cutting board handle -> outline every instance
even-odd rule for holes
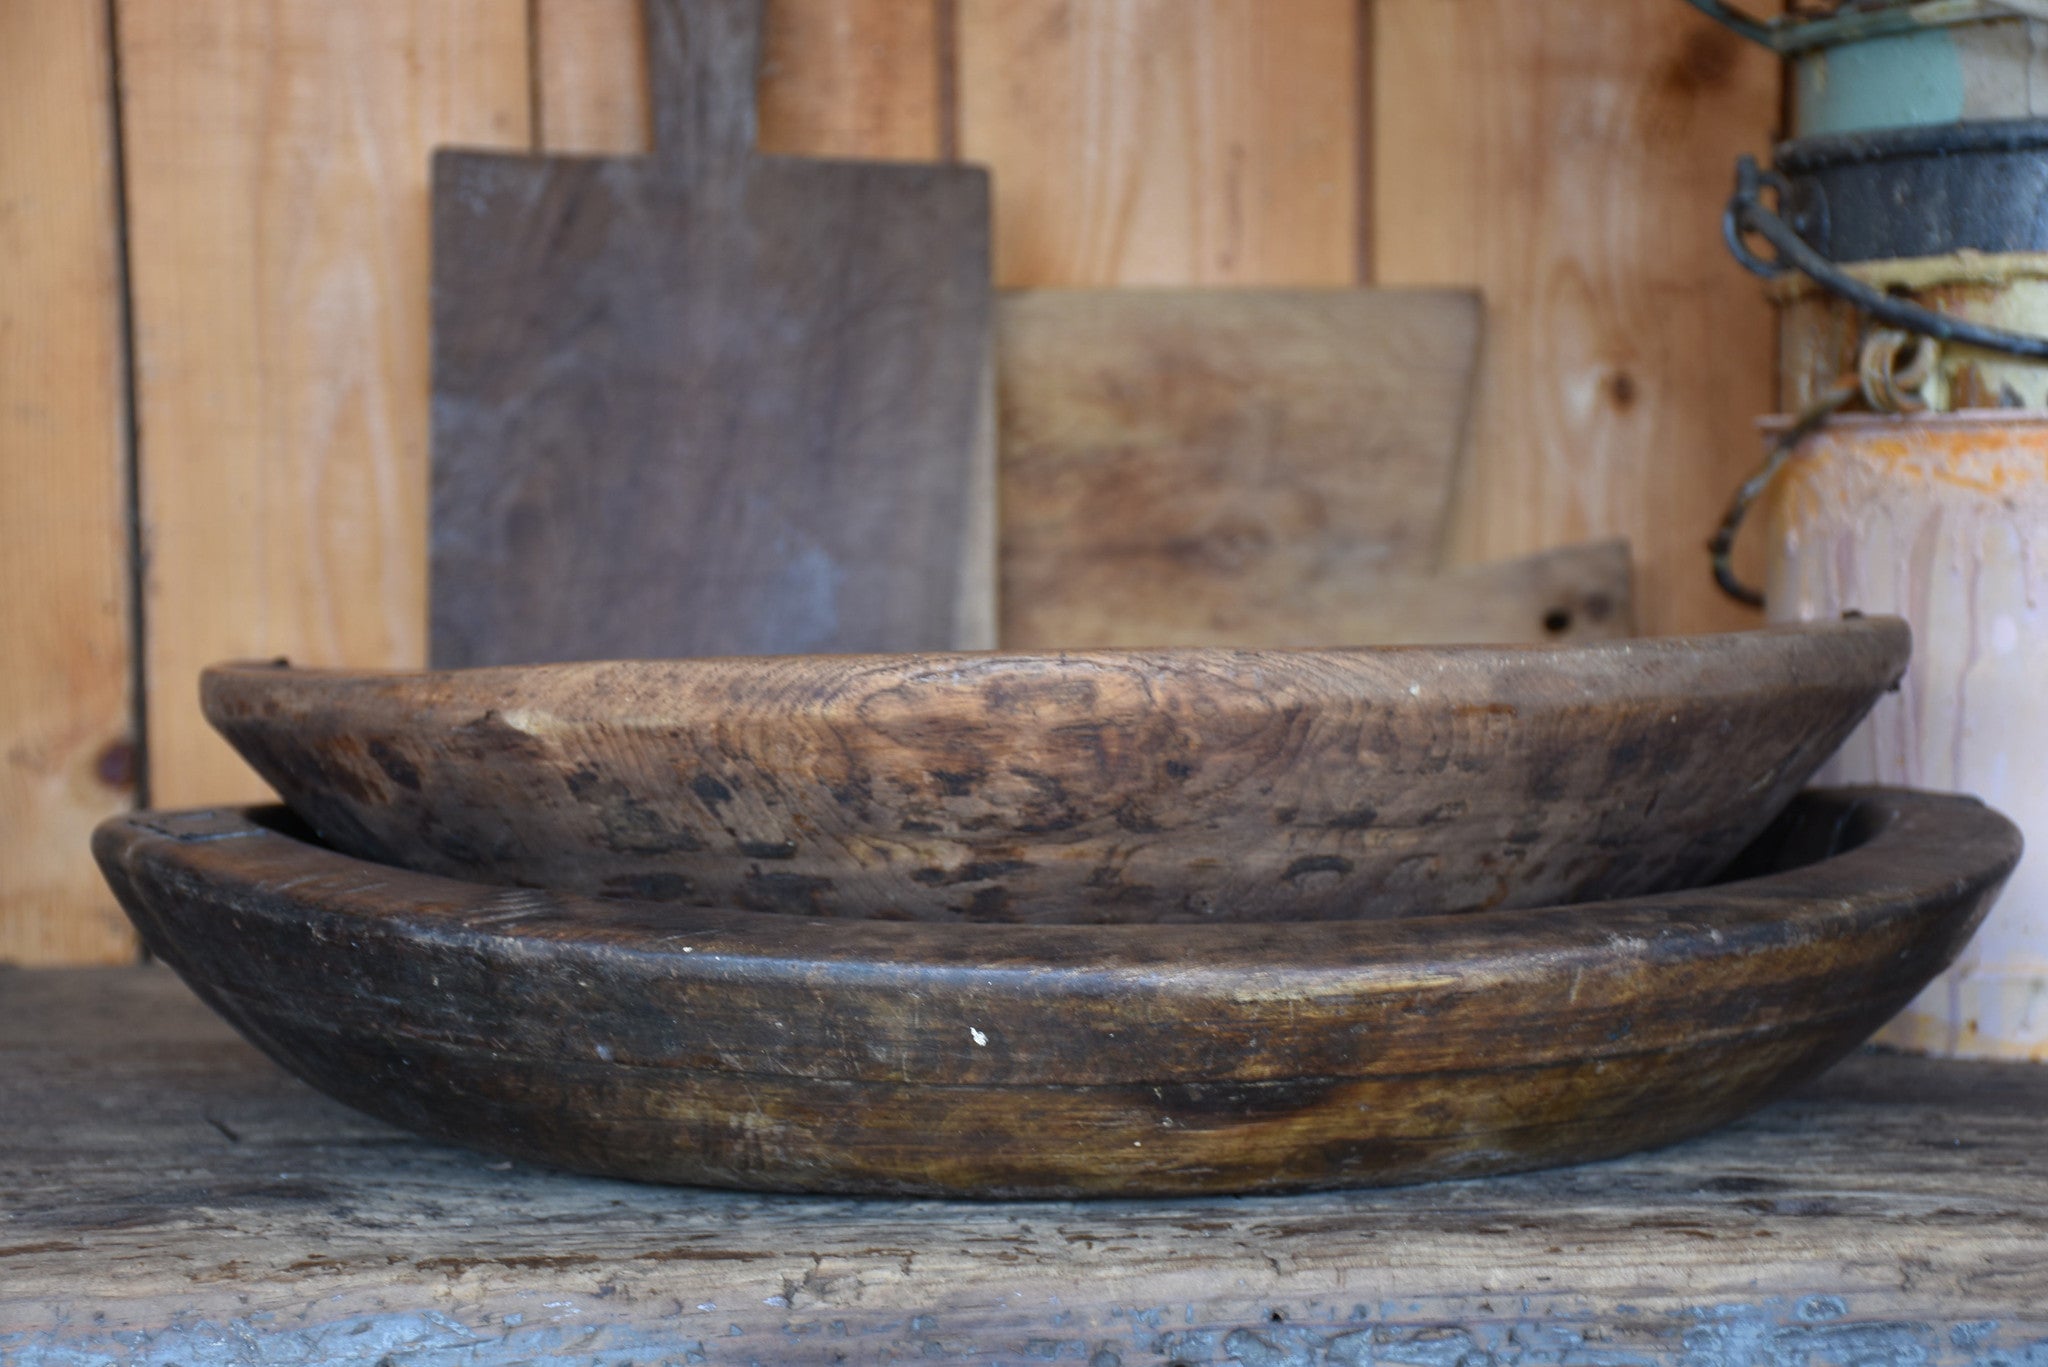
[[[645,0],[645,22],[649,68],[649,86],[656,158],[695,179],[737,165],[753,155],[756,136],[756,84],[761,46],[762,0]]]

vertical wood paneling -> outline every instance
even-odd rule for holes
[[[1774,61],[1669,0],[1379,0],[1372,43],[1373,233],[1378,278],[1389,284],[1479,284],[1487,294],[1490,339],[1455,548],[1467,558],[1509,555],[1586,537],[1625,534],[1636,544],[1642,622],[1648,632],[1732,628],[1755,621],[1713,590],[1703,546],[1729,493],[1760,456],[1751,419],[1771,408],[1774,347],[1769,316],[1756,285],[1725,257],[1717,232],[1737,153],[1766,151],[1780,96]]]
[[[1004,286],[1169,283],[1345,284],[1354,282],[1360,232],[1357,0],[958,0],[959,154],[990,166],[995,174],[997,280]]]
[[[39,962],[127,956],[132,945],[82,852],[89,825],[127,802],[130,680],[120,248],[109,42],[121,44],[143,527],[150,764],[157,800],[174,803],[252,796],[263,790],[204,727],[193,700],[195,671],[213,657],[286,653],[304,662],[411,663],[423,656],[427,344],[426,156],[440,142],[622,152],[647,143],[639,0],[118,0],[113,34],[98,0],[0,0],[0,569],[10,664],[0,672],[0,957]],[[1366,238],[1383,283],[1480,285],[1489,304],[1488,366],[1456,538],[1464,558],[1506,555],[1604,533],[1635,538],[1646,627],[1666,631],[1747,623],[1710,589],[1699,544],[1757,450],[1749,419],[1770,406],[1771,331],[1756,289],[1723,259],[1715,229],[1734,154],[1764,147],[1778,115],[1775,65],[1665,0],[770,0],[761,94],[764,150],[822,155],[927,158],[953,151],[996,169],[998,274],[1003,284],[1352,283]]]
[[[133,937],[93,867],[86,841],[95,822],[129,805],[133,772],[124,379],[116,161],[105,6],[85,0],[0,0],[0,587],[0,638],[6,653],[0,672],[0,962],[116,962],[134,957]]]
[[[196,671],[218,658],[286,655],[304,664],[414,665],[424,660],[428,362],[428,157],[436,144],[528,145],[526,0],[120,0],[118,9],[138,381],[140,494],[148,567],[144,609],[152,798],[167,805],[257,796],[264,787],[206,728],[196,705]]]
[[[941,144],[936,16],[939,0],[770,0],[764,10],[764,46],[760,85],[760,148],[771,153],[854,158],[935,159]],[[535,11],[540,142],[548,152],[637,153],[648,147],[647,95],[640,0],[537,0]]]
[[[557,153],[614,154],[645,152],[650,136],[641,0],[533,0],[533,46],[535,133],[538,150]]]
[[[768,152],[830,157],[935,160],[941,151],[936,0],[778,0],[767,9],[761,87],[761,150]]]

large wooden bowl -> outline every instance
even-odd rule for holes
[[[237,665],[207,671],[202,694],[208,717],[326,842],[360,857],[454,877],[708,906],[881,919],[1078,922],[1375,917],[1610,898],[1693,884],[1714,874],[1768,823],[1905,667],[1910,637],[1902,622],[1872,619],[1725,635],[1547,647],[806,657],[560,665],[394,674]]]
[[[317,1088],[423,1134],[583,1171],[654,1180],[808,1191],[1050,1196],[1274,1190],[1484,1174],[1598,1158],[1688,1136],[1736,1117],[1840,1057],[1908,1001],[1962,946],[2020,852],[2012,825],[1969,799],[1854,789],[1804,796],[1751,856],[1749,881],[1594,906],[1381,921],[1185,926],[978,926],[811,919],[487,888],[355,861],[236,811],[120,817],[100,827],[95,851],[148,946],[262,1049]]]

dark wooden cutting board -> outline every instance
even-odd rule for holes
[[[994,580],[988,178],[979,168],[762,157],[753,150],[761,0],[648,0],[646,15],[656,150],[645,158],[533,156],[443,149],[434,163],[431,655],[442,666],[600,658],[984,647],[993,644]]]

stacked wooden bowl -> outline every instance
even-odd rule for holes
[[[1730,635],[1560,647],[805,657],[364,674],[234,665],[208,673],[204,696],[212,720],[285,798],[291,810],[136,814],[101,828],[101,865],[153,950],[278,1061],[342,1100],[420,1132],[593,1173],[770,1189],[1029,1196],[1242,1191],[1417,1180],[1596,1158],[1693,1134],[1752,1108],[1862,1041],[1954,956],[2019,855],[2013,827],[1972,801],[1875,790],[1794,795],[1905,666],[1908,635],[1896,621],[1855,621]]]

